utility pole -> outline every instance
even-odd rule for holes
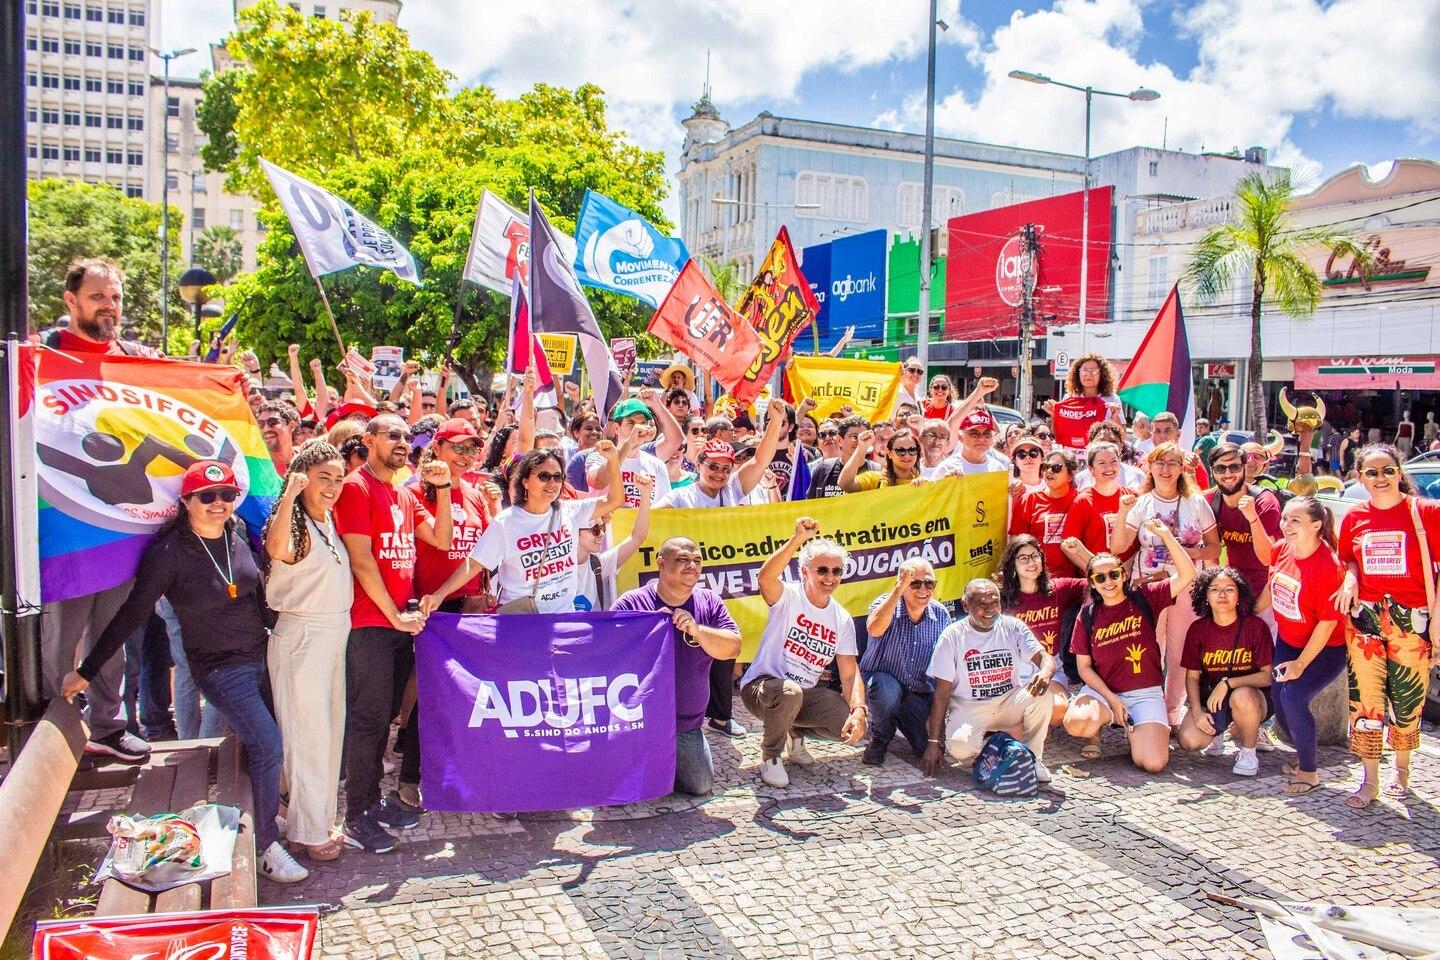
[[[1032,360],[1034,329],[1034,293],[1036,282],[1035,268],[1038,251],[1037,232],[1034,223],[1027,223],[1022,230],[1022,302],[1019,335],[1019,357],[1016,407],[1027,421],[1031,417],[1033,406],[1033,387]]]
[[[930,0],[929,6],[925,130],[922,184],[922,206],[917,321],[916,355],[921,365],[928,367],[929,341],[931,273],[933,253],[931,239],[933,208],[934,158],[934,130],[937,26],[947,29],[938,19],[937,0]]]

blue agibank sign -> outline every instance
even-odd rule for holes
[[[882,340],[884,336],[886,303],[886,261],[887,231],[882,229],[840,238],[827,243],[804,248],[802,270],[821,304],[817,320],[822,350],[830,349],[848,326],[855,326],[855,340]]]

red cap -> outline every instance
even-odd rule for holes
[[[207,489],[218,488],[226,488],[241,489],[230,466],[220,461],[212,460],[195,462],[184,472],[181,484],[180,495],[184,497]]]
[[[962,419],[958,429],[963,430],[975,428],[995,430],[997,426],[995,420],[988,410],[983,407],[972,412]]]
[[[443,422],[434,433],[434,439],[455,442],[453,441],[469,439],[479,440],[480,436],[470,421],[458,418],[452,418]]]
[[[712,439],[705,444],[700,453],[700,457],[707,461],[722,460],[734,461],[736,457],[736,452],[730,444],[723,441]]]

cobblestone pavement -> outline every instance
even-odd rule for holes
[[[741,958],[1216,958],[1269,957],[1253,919],[1206,901],[1205,892],[1439,907],[1440,753],[1427,744],[1416,758],[1412,796],[1355,813],[1342,804],[1358,773],[1338,748],[1321,751],[1323,788],[1301,798],[1280,797],[1286,751],[1261,755],[1261,775],[1250,780],[1230,774],[1231,761],[1178,755],[1164,775],[1143,776],[1125,760],[1123,737],[1107,733],[1104,758],[1080,762],[1077,743],[1057,733],[1046,755],[1056,781],[1035,799],[1005,800],[975,792],[963,770],[925,780],[903,744],[877,769],[859,764],[859,748],[810,741],[816,765],[791,771],[791,788],[776,791],[757,780],[758,736],[735,741],[709,733],[723,792],[703,801],[676,797],[627,807],[502,819],[478,815],[428,814],[391,855],[349,851],[333,864],[313,866],[311,879],[288,888],[262,881],[264,903],[326,903],[321,955],[361,959],[390,957]]]

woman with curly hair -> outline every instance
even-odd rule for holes
[[[1074,661],[1068,650],[1068,630],[1085,596],[1085,581],[1079,578],[1051,577],[1046,570],[1043,551],[1039,541],[1028,533],[1012,537],[994,578],[1000,587],[1002,613],[1018,618],[1027,625],[1045,651],[1060,663],[1050,685],[1054,706],[1051,725],[1056,726],[1062,721],[1069,702],[1069,693],[1073,680]]]
[[[1111,419],[1123,429],[1124,423],[1121,403],[1115,391],[1117,381],[1113,367],[1101,353],[1087,352],[1072,362],[1066,383],[1065,398],[1059,402],[1046,401],[1042,408],[1051,416],[1056,442],[1076,452],[1082,451],[1087,444],[1091,424]]]
[[[1369,806],[1377,796],[1383,731],[1389,727],[1389,744],[1395,752],[1395,771],[1384,792],[1397,799],[1407,795],[1411,756],[1419,742],[1421,713],[1431,664],[1440,653],[1440,634],[1431,622],[1435,592],[1433,558],[1440,545],[1440,504],[1416,496],[1396,448],[1378,443],[1364,448],[1357,457],[1360,478],[1370,498],[1346,514],[1339,533],[1339,557],[1348,570],[1334,599],[1340,612],[1349,614],[1353,628],[1349,638],[1351,749],[1363,761],[1364,781],[1346,803],[1358,810]]]
[[[1213,567],[1199,574],[1190,590],[1190,603],[1197,617],[1188,629],[1180,665],[1183,669],[1189,708],[1178,730],[1179,745],[1187,751],[1204,750],[1207,755],[1221,755],[1225,733],[1232,728],[1239,752],[1231,771],[1239,776],[1253,776],[1259,771],[1256,747],[1260,727],[1273,711],[1269,693],[1273,648],[1268,627],[1255,612],[1256,597],[1247,581],[1232,567]]]
[[[850,493],[912,483],[921,477],[920,462],[920,439],[916,431],[908,426],[900,426],[890,436],[882,469],[859,473],[860,469],[876,440],[876,435],[871,431],[862,432],[855,447],[842,470],[838,482],[843,491]]]
[[[267,653],[267,664],[285,756],[284,768],[289,788],[287,837],[293,849],[301,846],[312,860],[328,861],[340,856],[344,841],[333,832],[345,719],[345,659],[354,589],[349,556],[335,530],[332,513],[346,474],[340,451],[322,439],[302,445],[291,463],[283,491],[264,527],[267,602],[278,615]]]
[[[1296,752],[1296,759],[1283,768],[1290,780],[1282,792],[1298,796],[1318,787],[1316,722],[1310,707],[1311,701],[1346,669],[1346,618],[1336,607],[1333,597],[1342,582],[1343,570],[1337,554],[1333,518],[1328,508],[1312,497],[1297,497],[1285,506],[1280,519],[1281,542],[1274,548],[1268,582],[1258,606],[1273,611],[1277,634],[1274,654],[1275,682],[1271,689],[1276,712]]]

